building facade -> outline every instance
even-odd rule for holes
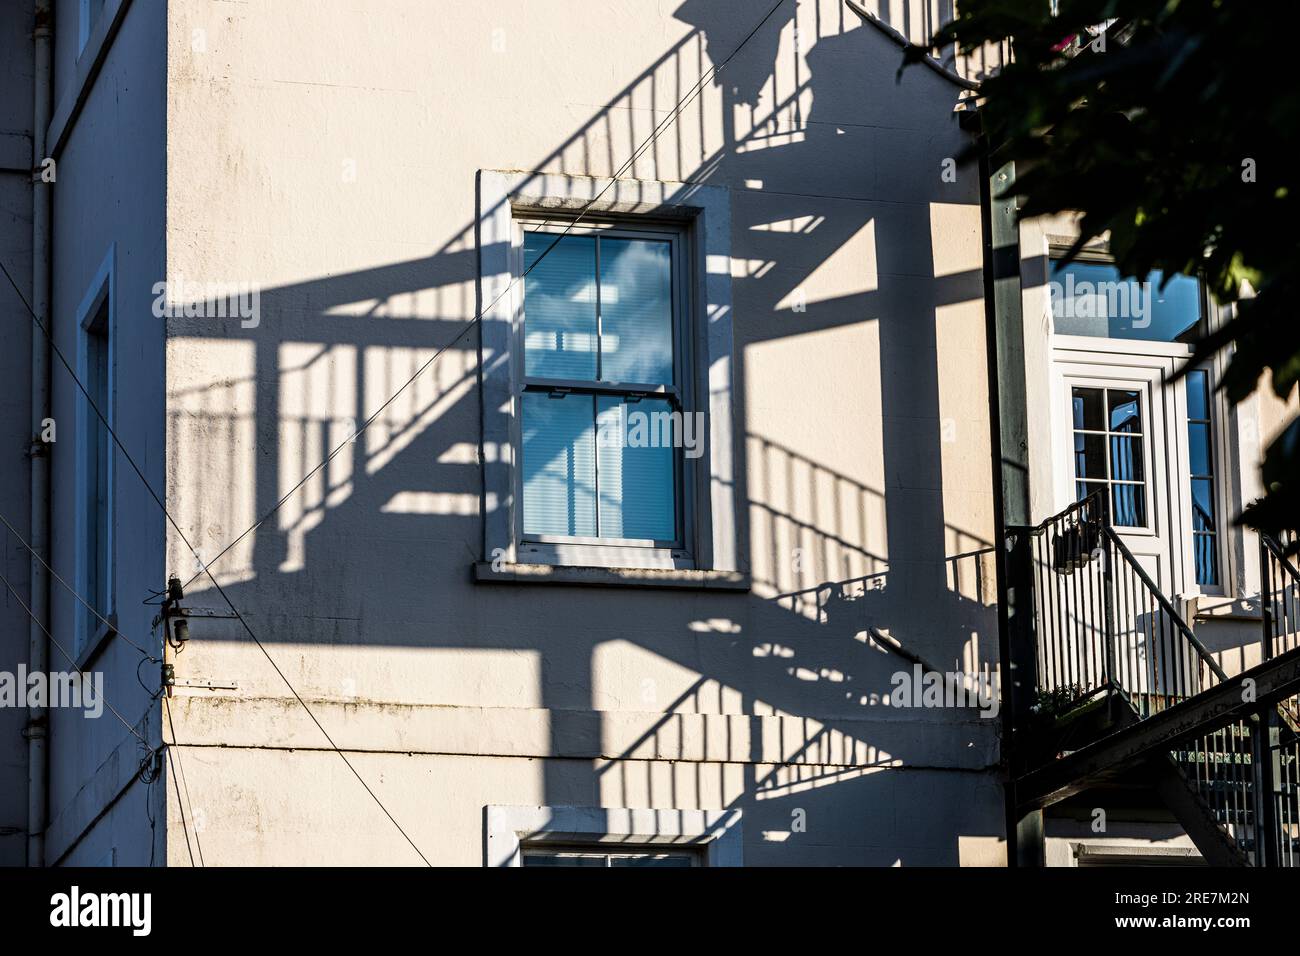
[[[963,124],[975,67],[899,70],[900,36],[921,41],[945,15],[945,3],[869,3],[870,20],[836,0],[579,4],[568,0],[506,4],[58,0],[2,15],[10,89],[3,108],[4,261],[52,335],[48,415],[31,383],[44,336],[18,299],[6,297],[3,512],[9,521],[1,668],[36,661],[29,611],[47,591],[48,667],[102,674],[104,710],[0,708],[0,860],[54,865],[422,864],[1000,865],[1005,859],[994,482],[981,180]],[[1053,254],[1074,235],[1068,220],[1021,227],[1032,510],[1039,521],[1100,487],[1128,509],[1125,540],[1228,665],[1250,666],[1253,537],[1227,519],[1258,493],[1257,460],[1284,412],[1263,395],[1232,409],[1214,399],[1213,375],[1175,379],[1187,327],[1214,314],[1196,289],[1153,306],[1154,331],[1097,327],[1083,306],[1055,315]],[[1099,835],[1084,807],[1048,820],[1048,861],[1075,864],[1082,846],[1195,854],[1177,821],[1139,808]],[[48,514],[47,569],[30,559],[42,513]],[[34,457],[49,461],[46,491],[28,479]],[[54,180],[32,182],[38,154],[54,160]],[[1103,417],[1074,423],[1074,408],[1099,402]],[[171,575],[184,586],[178,605],[162,593]]]

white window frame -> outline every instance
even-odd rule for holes
[[[586,846],[613,851],[620,845],[641,848],[695,848],[701,852],[703,865],[711,867],[743,867],[742,810],[638,809],[561,806],[512,806],[490,805],[485,808],[485,867],[520,867],[523,846]]]
[[[745,588],[749,582],[740,561],[734,458],[733,332],[732,327],[729,193],[722,187],[640,180],[613,180],[566,175],[483,170],[479,172],[480,370],[483,401],[480,456],[484,471],[484,555],[475,572],[479,580],[568,580],[560,569],[653,572],[649,575],[585,576],[591,583],[648,583]],[[634,230],[638,222],[676,225],[683,237],[681,338],[684,394],[699,397],[691,409],[705,413],[704,453],[684,471],[680,498],[687,521],[678,547],[599,540],[528,541],[522,536],[520,447],[521,429],[523,221],[534,223],[552,218],[559,230],[581,212],[584,217],[575,227],[601,223]]]
[[[1217,387],[1230,357],[1226,349],[1201,365],[1210,375],[1212,421],[1212,441],[1220,470],[1215,476],[1214,493],[1219,512],[1220,531],[1217,558],[1221,584],[1207,587],[1196,583],[1191,544],[1191,527],[1186,528],[1180,594],[1187,597],[1234,599],[1259,592],[1258,570],[1252,557],[1253,533],[1230,522],[1242,505],[1260,493],[1247,437],[1259,434],[1258,409],[1251,396],[1234,406]],[[1022,266],[1035,249],[1041,256],[1042,268],[1029,278],[1039,278],[1040,287],[1027,286],[1024,294],[1026,313],[1042,312],[1041,348],[1031,344],[1032,326],[1026,323],[1026,360],[1031,376],[1037,363],[1045,362],[1048,370],[1062,360],[1062,354],[1101,352],[1114,355],[1165,356],[1184,361],[1192,356],[1193,347],[1177,342],[1069,335],[1056,332],[1048,287],[1055,258],[1075,241],[1077,234],[1044,230],[1041,223],[1022,224]],[[1178,461],[1167,461],[1170,482],[1175,483],[1183,500],[1190,501],[1190,476],[1185,468],[1187,440],[1184,427],[1173,437],[1179,450]],[[1201,279],[1201,324],[1210,332],[1222,326],[1234,310],[1215,301],[1206,283]],[[1051,459],[1034,458],[1034,475],[1049,474],[1057,481],[1058,436],[1049,431],[1044,446],[1050,448]],[[1079,262],[1114,263],[1107,241],[1091,243],[1079,257]],[[1185,384],[1174,391],[1168,413],[1177,412],[1185,427]]]
[[[642,391],[650,398],[673,396],[684,415],[697,411],[691,326],[689,231],[680,224],[663,224],[620,221],[593,222],[522,216],[515,219],[514,250],[522,257],[525,232],[536,231],[551,235],[585,236],[643,239],[670,242],[673,360],[673,382],[667,392],[646,386]],[[560,563],[565,550],[589,545],[616,554],[644,554],[653,551],[657,562],[666,565],[672,560],[690,561],[694,534],[694,488],[700,459],[690,459],[679,449],[674,449],[674,526],[677,532],[671,540],[643,540],[539,534],[524,531],[522,508],[516,509],[516,538],[522,559],[535,562]],[[519,336],[525,335],[527,318],[525,305],[514,345],[516,398],[520,402],[529,382],[547,382],[572,388],[576,394],[602,392],[614,398],[638,389],[623,387],[605,388],[606,383],[544,379],[526,375]],[[523,502],[523,468],[516,469],[514,494]],[[515,423],[514,446],[522,451],[522,414]],[[515,263],[516,274],[523,275],[523,261]]]
[[[1220,583],[1212,585],[1201,584],[1196,579],[1194,551],[1195,536],[1192,525],[1178,530],[1184,537],[1183,571],[1180,592],[1185,596],[1225,597],[1229,595],[1229,583],[1234,573],[1234,562],[1231,552],[1240,531],[1224,524],[1225,516],[1234,514],[1225,466],[1230,451],[1227,435],[1232,410],[1226,398],[1217,388],[1226,355],[1222,351],[1211,360],[1197,366],[1208,375],[1211,449],[1216,469],[1212,486],[1218,524],[1215,558]],[[1055,334],[1057,348],[1102,351],[1116,354],[1169,355],[1185,362],[1191,358],[1194,347],[1180,342]],[[1185,501],[1189,519],[1192,505],[1189,437],[1186,433],[1187,417],[1186,378],[1170,394],[1166,415],[1184,426],[1178,434],[1166,436],[1167,445],[1178,454],[1165,463],[1170,483],[1176,483],[1181,501]],[[1217,328],[1222,324],[1221,312],[1204,279],[1197,276],[1200,315],[1197,324],[1202,335]],[[1077,262],[1114,265],[1108,244],[1104,243],[1080,253]],[[1049,276],[1052,263],[1071,244],[1059,239],[1049,245]],[[1158,492],[1147,479],[1148,509]],[[1155,419],[1152,415],[1146,426],[1154,440]]]
[[[1065,387],[1069,427],[1070,479],[1072,492],[1080,483],[1107,486],[1106,506],[1117,529],[1126,534],[1156,534],[1159,499],[1153,487],[1153,475],[1155,450],[1151,446],[1154,417],[1150,384],[1139,378],[1104,377],[1096,372],[1081,373],[1075,369],[1062,375]],[[1137,392],[1142,429],[1141,433],[1143,478],[1139,481],[1112,479],[1111,438],[1121,435],[1110,430],[1109,392]],[[1078,475],[1075,440],[1080,433],[1103,436],[1107,471],[1106,479],[1085,478]],[[1072,402],[1075,389],[1090,389],[1102,392],[1105,432],[1074,428]],[[1116,521],[1113,491],[1114,485],[1127,484],[1142,487],[1145,521],[1137,525],[1121,525]]]
[[[84,386],[89,380],[90,340],[93,326],[101,310],[106,308],[105,325],[102,334],[107,346],[106,408],[99,408],[110,426],[115,431],[117,314],[115,288],[115,245],[111,245],[77,309],[77,376]],[[75,398],[77,410],[75,440],[75,577],[78,594],[95,606],[99,595],[91,594],[89,545],[91,516],[86,508],[90,493],[90,456],[97,453],[89,437],[102,423],[78,388]],[[111,623],[116,615],[115,588],[115,495],[116,450],[110,436],[104,507],[106,511],[106,540],[102,542],[104,586],[107,602],[98,612]],[[89,659],[115,629],[97,618],[79,601],[75,603],[75,651],[79,664]]]

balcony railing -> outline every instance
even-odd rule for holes
[[[1010,538],[1031,578],[1037,708],[1060,717],[1099,698],[1124,704],[1105,712],[1112,719],[1099,733],[1112,733],[1117,725],[1143,721],[1227,683],[1226,674],[1110,523],[1109,502],[1102,490],[1032,528],[1014,530]],[[1300,696],[1264,703],[1250,713],[1233,712],[1191,736],[1170,735],[1167,754],[1201,808],[1195,815],[1210,819],[1234,858],[1253,865],[1300,866]],[[1300,575],[1277,541],[1260,534],[1262,656],[1266,661],[1300,647]]]
[[[1215,686],[1227,678],[1220,667],[1112,527],[1105,492],[1098,491],[1036,527],[1032,533],[1039,692],[1066,704],[1115,690],[1130,702],[1139,717],[1147,717]]]

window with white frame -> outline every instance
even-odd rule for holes
[[[523,369],[517,387],[521,414],[520,531],[523,542],[606,542],[632,546],[681,548],[685,535],[684,474],[704,437],[689,402],[688,376],[681,372],[688,361],[681,321],[687,310],[680,285],[684,237],[680,229],[650,230],[614,226],[558,226],[525,223],[522,334]]]
[[[1186,402],[1167,407],[1186,410],[1185,419],[1177,412],[1161,427],[1160,416],[1144,414],[1142,393],[1126,389],[1072,387],[1076,496],[1080,499],[1103,487],[1109,489],[1113,517],[1117,526],[1146,527],[1157,489],[1149,487],[1151,477],[1144,472],[1144,442],[1165,442],[1171,449],[1177,445],[1175,431],[1184,431],[1190,503],[1183,513],[1184,533],[1190,534],[1192,565],[1196,585],[1211,589],[1223,588],[1224,552],[1219,517],[1224,511],[1221,469],[1216,466],[1216,416],[1212,365],[1190,370],[1180,381]],[[1053,327],[1056,334],[1116,340],[1113,351],[1190,357],[1195,341],[1209,330],[1215,306],[1203,282],[1195,276],[1152,273],[1142,280],[1124,276],[1108,256],[1094,249],[1067,263],[1060,248],[1053,250],[1050,283]],[[1165,345],[1186,347],[1183,355],[1165,349]],[[1180,480],[1175,471],[1169,480]]]
[[[740,809],[720,810],[601,808],[570,806],[508,806],[490,805],[485,808],[485,865],[491,867],[617,867],[640,866],[665,867],[737,867],[743,865],[743,813]]]
[[[475,570],[478,581],[551,581],[746,588],[749,580],[740,566],[734,462],[729,194],[724,187],[512,172],[480,171],[478,244],[480,266],[484,496],[484,555]]]
[[[1199,334],[1202,323],[1202,288],[1198,278],[1181,275],[1165,275],[1157,270],[1141,281],[1123,275],[1114,263],[1105,258],[1096,257],[1072,260],[1053,258],[1050,284],[1054,331],[1060,334],[1128,340],[1191,343]]]
[[[1119,526],[1142,527],[1147,525],[1147,496],[1144,448],[1145,433],[1142,394],[1138,389],[1072,386],[1071,401],[1073,422],[1076,498],[1080,501],[1099,491],[1108,490],[1112,521]]]

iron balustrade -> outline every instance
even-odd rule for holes
[[[1140,717],[1148,717],[1226,680],[1223,671],[1112,527],[1105,490],[1100,490],[1037,526],[1031,533],[1039,698],[1058,708],[1114,691],[1125,698]]]
[[[1266,660],[1292,649],[1300,645],[1300,575],[1287,557],[1283,545],[1264,531],[1258,534],[1260,557],[1261,593],[1261,610],[1264,623],[1264,630],[1262,651]]]
[[[1144,720],[1227,682],[1226,673],[1112,526],[1106,489],[1102,489],[1032,528],[1010,529],[1007,546],[1028,564],[1032,588],[1036,709],[1058,716],[1100,697],[1126,702],[1130,720]],[[1263,703],[1255,713],[1225,717],[1221,725],[1192,739],[1171,740],[1169,756],[1204,809],[1247,864],[1300,866],[1300,695],[1275,703]],[[1300,646],[1300,575],[1278,542],[1260,533],[1262,653],[1265,660]]]

